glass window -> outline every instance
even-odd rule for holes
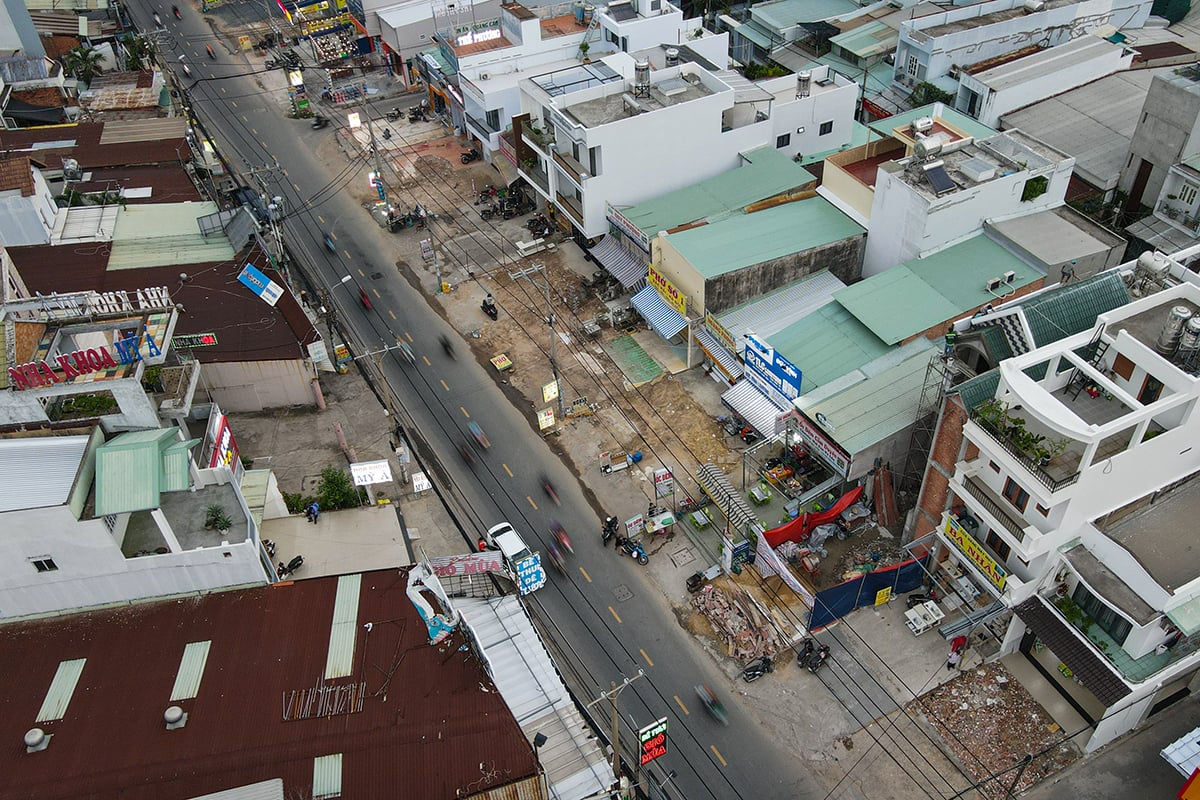
[[[38,573],[54,571],[58,569],[54,561],[48,557],[39,557],[41,558],[31,559],[31,562]]]
[[[790,143],[790,134],[784,134],[777,137],[776,144],[777,149],[788,147]]]
[[[1195,203],[1197,196],[1197,187],[1190,184],[1184,184],[1179,190],[1178,195],[1181,202],[1186,205],[1190,206]]]
[[[819,130],[819,135],[822,136],[826,135],[832,132],[834,123],[831,121],[827,121],[821,123]]]
[[[1087,615],[1119,645],[1124,644],[1132,628],[1132,624],[1121,615],[1094,595],[1084,584],[1079,583],[1072,595],[1072,599]]]
[[[1013,479],[1009,478],[1006,481],[1003,493],[1004,497],[1015,507],[1020,511],[1024,512],[1030,495],[1018,484]]]
[[[906,63],[906,68],[907,74],[911,77],[917,77],[919,63],[918,58],[914,55],[909,54],[907,58]]]
[[[999,474],[1001,470],[999,466],[993,461],[988,460],[989,468],[991,468],[995,473]]]

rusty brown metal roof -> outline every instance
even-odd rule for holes
[[[0,765],[6,797],[181,800],[273,778],[283,778],[286,797],[311,797],[314,757],[342,753],[342,797],[448,799],[492,792],[535,775],[534,753],[504,701],[458,632],[440,647],[429,647],[425,626],[405,594],[406,574],[394,569],[362,574],[352,677],[322,681],[338,578],[320,578],[281,585],[0,626],[0,712],[9,746],[0,748]],[[26,754],[20,739],[33,724],[61,661],[87,659],[61,720],[40,725],[52,737],[46,750]],[[284,721],[284,706],[302,691],[322,686],[356,687],[363,682],[362,711]],[[163,720],[187,644],[212,641],[195,698],[176,702],[188,715],[184,728],[168,731]]]
[[[34,181],[32,173],[31,159],[27,157],[20,157],[0,160],[0,191],[10,191],[16,189],[20,190],[22,196],[28,197],[34,195]]]
[[[102,142],[105,132],[106,123],[84,123],[50,126],[33,129],[0,130],[0,151],[10,156],[18,155],[23,151],[32,152],[33,145],[43,145],[36,152],[38,157],[50,163],[57,163],[56,158],[66,156],[75,158],[83,169],[172,163],[177,164],[191,153],[184,134],[186,120],[182,124],[169,120],[144,121],[145,132],[140,138],[126,137],[114,141],[112,136]],[[132,123],[117,122],[107,124],[115,129],[128,129]],[[179,133],[166,133],[177,128]]]
[[[204,199],[186,171],[177,164],[92,169],[88,171],[92,180],[71,183],[71,188],[83,193],[98,193],[123,189],[151,189],[149,197],[129,196],[122,200],[128,205],[175,202],[198,202]]]

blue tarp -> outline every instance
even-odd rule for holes
[[[816,595],[814,607],[809,622],[809,630],[816,631],[840,619],[857,608],[874,605],[879,591],[891,587],[894,596],[912,591],[921,585],[926,574],[925,566],[928,559],[927,555],[918,560],[910,560],[894,566],[865,574],[820,592]]]

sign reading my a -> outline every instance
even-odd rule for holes
[[[981,573],[999,590],[1003,590],[1006,582],[1007,573],[983,548],[972,536],[951,517],[947,516],[946,524],[944,530],[946,536],[967,559],[978,568]]]
[[[56,366],[52,366],[46,359],[8,368],[11,385],[15,390],[24,390],[72,380],[78,377],[124,365],[131,365],[142,360],[141,345],[143,338],[147,346],[148,357],[158,357],[161,351],[145,326],[143,326],[144,337],[133,335],[114,341],[111,352],[108,347],[104,346],[75,351],[69,354],[59,355],[54,358]],[[55,371],[56,367],[62,371],[61,378]]]
[[[685,296],[663,275],[650,265],[648,269],[648,282],[653,285],[665,302],[682,316],[686,316],[687,301]]]
[[[640,756],[640,764],[644,766],[667,753],[667,733],[668,723],[667,718],[662,718],[639,730]]]

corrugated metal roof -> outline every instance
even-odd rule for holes
[[[47,722],[63,719],[87,660],[82,658],[60,662],[41,706],[35,718],[35,722]]]
[[[240,488],[244,500],[256,525],[261,529],[268,490],[271,478],[271,469],[260,469],[258,470],[244,470]]]
[[[773,0],[769,2],[755,4],[751,10],[752,17],[759,20],[765,25],[780,31],[792,27],[798,23],[826,20],[859,10],[859,6],[849,0]]]
[[[997,131],[955,110],[951,107],[936,103],[899,113],[893,116],[870,122],[868,127],[880,134],[890,137],[895,128],[909,125],[915,119],[928,116],[940,119],[969,136],[980,139],[995,135]]]
[[[752,20],[738,25],[732,29],[732,32],[748,40],[762,49],[769,51],[777,43],[772,38],[771,34]]]
[[[87,435],[75,436],[49,436],[36,438],[0,440],[0,512],[61,505],[67,502],[89,440]]]
[[[880,21],[872,21],[831,38],[830,42],[837,45],[859,57],[866,58],[882,53],[893,51],[897,44],[899,36],[898,30]]]
[[[812,183],[817,179],[811,173],[774,148],[764,147],[741,154],[747,163],[712,178],[660,196],[652,200],[621,210],[622,215],[649,237],[683,224],[730,214],[754,203]]]
[[[201,217],[216,213],[221,209],[213,202],[184,202],[125,206],[117,216],[112,238],[112,250],[108,264],[108,270],[132,269],[170,265],[179,265],[232,260],[237,253],[225,236],[202,236],[197,220]]]
[[[313,761],[313,787],[312,796],[313,800],[323,800],[342,796],[342,754],[338,753],[316,757]]]
[[[207,640],[196,642],[189,642],[184,649],[170,698],[171,702],[196,697],[204,672],[212,642]]]
[[[101,447],[97,452],[95,501],[97,516],[158,508],[163,478],[163,447],[177,436],[176,428],[165,428],[123,433]]]
[[[768,339],[831,301],[836,291],[846,286],[843,282],[827,270],[821,270],[793,283],[733,309],[719,316],[718,321],[730,334],[735,341],[740,343],[746,332],[751,331]]]
[[[1002,293],[1018,289],[1043,278],[1044,274],[1030,266],[999,244],[982,234],[919,259],[915,259],[838,291],[834,297],[883,341],[894,344],[989,302],[998,302]],[[985,287],[987,279],[1001,276],[1007,271],[1016,272],[1015,280],[998,291],[988,291]]]
[[[284,800],[284,790],[282,780],[277,778],[231,789],[216,792],[197,797],[190,798],[190,800]]]
[[[976,79],[993,90],[999,91],[1032,81],[1043,79],[1047,76],[1073,68],[1099,58],[1104,58],[1111,51],[1121,51],[1123,47],[1097,37],[1085,36],[1076,40],[1043,50],[1008,63],[985,70],[975,75]]]
[[[819,413],[823,414],[830,424],[833,438],[852,455],[862,452],[912,425],[915,421],[930,358],[936,348],[931,345],[928,349],[880,373],[816,403],[806,404],[804,396],[797,401],[799,407],[812,417]]]
[[[192,439],[186,441],[173,443],[164,450],[162,458],[163,478],[162,491],[181,491],[190,488],[190,467],[191,461],[190,450],[200,443],[201,439]]]
[[[801,370],[803,375],[802,393],[808,393],[859,368],[894,349],[881,340],[839,303],[835,301],[823,306],[796,323],[770,337],[768,342]]]
[[[736,271],[743,268],[848,238],[862,236],[865,230],[822,197],[813,197],[748,214],[741,214],[724,220],[670,235],[669,242],[703,277],[710,278]]]
[[[960,396],[965,408],[970,410],[989,399],[994,398],[999,384],[1000,373],[998,369],[992,369],[966,381],[956,387],[952,391],[957,392]]]
[[[1132,690],[1110,665],[1086,644],[1082,634],[1062,620],[1047,604],[1043,597],[1036,595],[1014,607],[1014,612],[1028,627],[1071,671],[1075,680],[1095,695],[1106,708],[1111,707],[1130,694]]]
[[[354,667],[353,659],[358,627],[358,615],[362,578],[360,574],[339,576],[336,596],[332,612],[332,619],[324,675],[327,680],[350,675]]]

